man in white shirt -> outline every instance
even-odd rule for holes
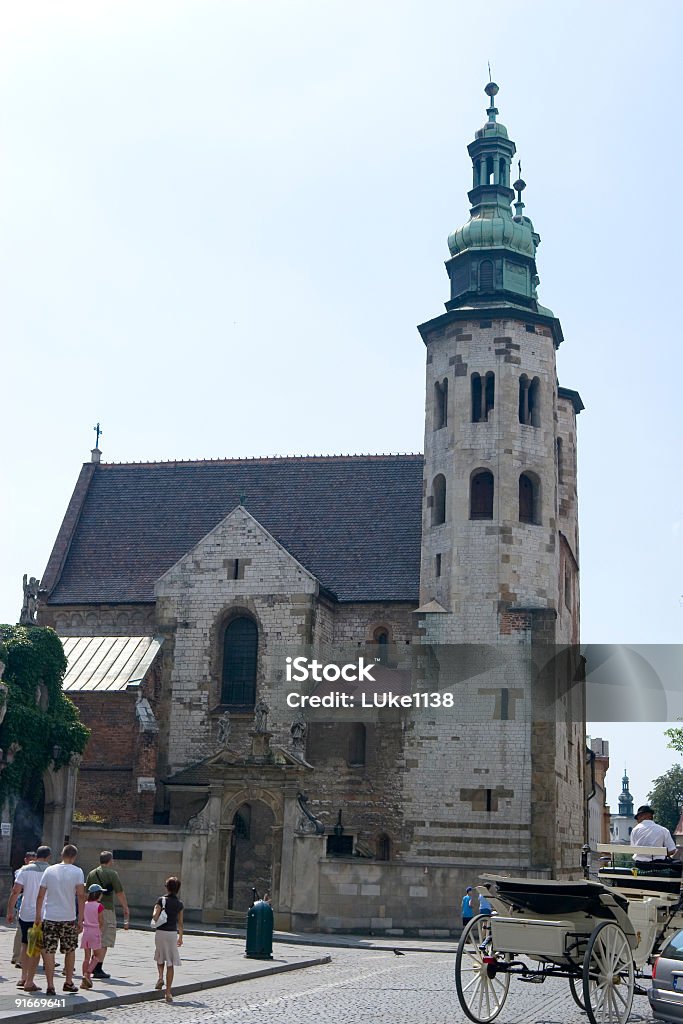
[[[58,944],[65,957],[65,979],[63,990],[69,993],[78,992],[77,988],[72,982],[79,934],[82,930],[85,896],[83,871],[74,863],[78,855],[78,849],[69,843],[63,849],[61,863],[47,868],[43,873],[36,904],[36,923],[43,922],[43,952],[47,985],[46,996],[55,995],[54,982],[54,965]]]
[[[33,861],[23,866],[17,871],[7,910],[7,917],[9,924],[13,922],[15,905],[20,895],[19,924],[21,931],[21,958],[22,976],[18,986],[26,992],[35,992],[39,990],[34,981],[35,972],[39,961],[39,955],[30,958],[27,951],[28,941],[28,931],[35,921],[37,896],[52,852],[48,846],[39,846],[35,854]]]
[[[667,852],[665,859],[647,855],[640,856],[634,853],[633,859],[637,868],[646,869],[669,868],[680,873],[682,867],[681,862],[672,860],[677,848],[669,830],[654,821],[654,810],[648,805],[641,805],[635,815],[637,823],[630,835],[631,845],[636,846],[665,847]]]

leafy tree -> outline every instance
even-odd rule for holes
[[[89,737],[89,731],[80,721],[77,708],[62,690],[62,680],[67,664],[60,639],[51,628],[0,625],[0,658],[6,665],[2,681],[8,686],[6,709],[0,728],[0,747],[2,751],[2,769],[0,773],[0,805],[8,795],[22,796],[33,802],[37,799],[42,775],[52,762],[55,768],[65,767],[73,753],[83,753]]]
[[[670,741],[668,747],[677,751],[678,753],[683,754],[683,727],[673,727],[665,730],[664,735],[668,737]]]
[[[655,813],[655,820],[666,827],[673,834],[678,824],[683,804],[683,766],[674,766],[661,776],[653,780],[653,789],[648,795],[648,799]]]

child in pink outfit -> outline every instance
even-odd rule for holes
[[[88,889],[88,896],[84,907],[83,928],[81,943],[81,947],[84,951],[83,974],[81,988],[88,989],[92,988],[92,974],[97,964],[103,957],[103,952],[101,939],[104,909],[100,901],[102,894],[105,890],[98,884],[93,884]]]

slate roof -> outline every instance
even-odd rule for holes
[[[272,535],[340,601],[418,601],[419,583],[423,458],[420,454],[389,456],[340,456],[130,464],[100,464],[84,467],[45,575],[48,604],[153,602],[155,581],[238,505],[243,494],[245,507]]]

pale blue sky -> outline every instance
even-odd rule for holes
[[[682,7],[676,3],[489,3],[311,0],[24,1],[0,3],[0,324],[3,341],[2,566],[0,620],[17,619],[23,571],[41,575],[82,461],[88,459],[96,420],[102,421],[104,459],[113,461],[303,453],[418,451],[422,449],[424,349],[414,325],[441,313],[447,295],[446,236],[466,220],[470,167],[465,147],[484,120],[487,59],[501,88],[497,104],[524,165],[527,210],[540,234],[540,299],[561,317],[566,340],[559,352],[560,382],[580,391],[588,409],[579,417],[583,639],[593,642],[679,642],[683,620],[682,495],[680,456],[680,216],[681,120],[677,96]],[[673,763],[662,742],[648,748],[648,778]]]

